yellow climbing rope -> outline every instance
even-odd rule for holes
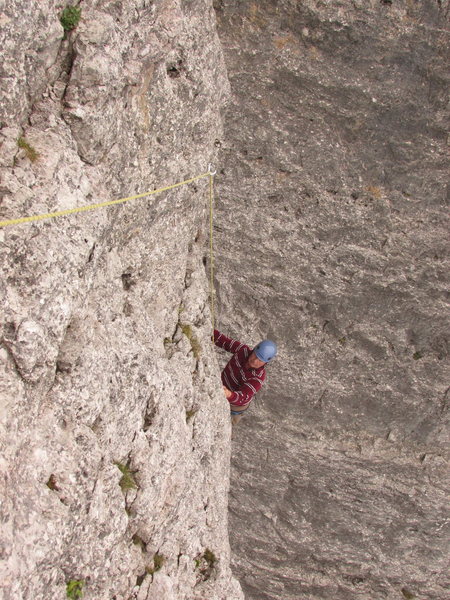
[[[119,204],[164,192],[193,182],[197,180],[208,176],[212,177],[211,173],[207,172],[184,181],[177,183],[155,190],[150,191],[140,194],[124,198],[93,204],[55,212],[8,220],[0,221],[0,227],[3,227],[47,219],[64,216],[97,209],[105,207]]]
[[[128,197],[84,206],[54,212],[19,218],[0,221],[0,227],[4,227],[70,215],[124,203],[133,200],[139,199],[167,191],[193,182],[202,178],[209,177],[210,215],[210,291],[209,289],[212,325],[213,331],[215,326],[215,300],[214,277],[214,259],[213,236],[213,222],[214,200],[213,179],[216,172],[212,170],[212,166],[208,165],[208,172],[204,173],[183,181],[165,187]]]
[[[215,298],[214,275],[214,258],[213,235],[213,223],[214,201],[213,179],[216,171],[212,171],[212,166],[209,164],[209,177],[210,199],[210,232],[209,236],[210,246],[210,298],[212,327],[213,333],[215,326]],[[214,343],[214,332],[212,335],[212,340]]]

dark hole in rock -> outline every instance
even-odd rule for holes
[[[127,291],[136,283],[132,278],[132,274],[130,273],[123,273],[121,277],[124,290]]]

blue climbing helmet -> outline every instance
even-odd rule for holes
[[[268,340],[262,340],[253,350],[253,351],[258,359],[266,363],[274,359],[277,353],[277,347],[274,341]]]

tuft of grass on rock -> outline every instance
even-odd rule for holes
[[[35,150],[35,148],[28,143],[24,137],[19,137],[17,143],[19,148],[24,150],[25,154],[27,157],[31,162],[35,162],[37,161],[39,157],[39,153]]]
[[[214,568],[217,562],[217,559],[214,553],[208,548],[204,552],[204,553],[198,556],[194,559],[195,567],[197,574],[197,582],[203,581],[207,581],[211,576]]]
[[[83,597],[83,592],[84,580],[69,580],[66,585],[66,597],[70,600],[77,600]]]
[[[186,422],[188,423],[193,416],[197,413],[197,409],[189,409],[191,410],[186,410]]]
[[[60,16],[60,22],[63,27],[65,32],[69,32],[76,28],[81,18],[81,8],[76,6],[67,6],[62,12]]]
[[[165,557],[157,552],[156,552],[153,557],[153,564],[152,566],[148,566],[147,565],[146,570],[148,574],[153,575],[153,574],[161,569],[165,561]]]
[[[114,463],[122,473],[122,477],[120,480],[119,484],[121,488],[124,493],[129,490],[138,488],[137,484],[134,477],[136,472],[131,470],[129,466],[118,462]]]
[[[207,548],[204,553],[203,556],[210,568],[214,568],[216,561],[217,563],[217,559],[215,555],[211,550]]]

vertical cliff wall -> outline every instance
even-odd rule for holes
[[[230,571],[226,512],[229,475],[229,418],[209,337],[211,328],[203,263],[208,180],[202,179],[179,189],[107,209],[1,229],[2,276],[0,284],[1,318],[1,589],[4,600],[40,600],[82,596],[91,600],[238,599],[243,596]],[[33,3],[7,1],[0,6],[2,62],[1,79],[1,220],[65,209],[142,193],[206,172],[222,133],[219,111],[228,95],[228,84],[211,3],[206,0],[127,1],[85,0],[79,4],[82,19],[64,34],[59,18],[66,5],[55,0]]]
[[[225,135],[220,162],[217,271],[221,328],[251,344],[268,335],[280,344],[280,357],[268,370],[268,384],[236,432],[231,493],[232,546],[240,579],[248,599],[414,599],[441,600],[448,596],[448,491],[448,378],[448,51],[448,2],[426,1],[242,1],[218,0],[215,4],[234,99],[225,114]]]

